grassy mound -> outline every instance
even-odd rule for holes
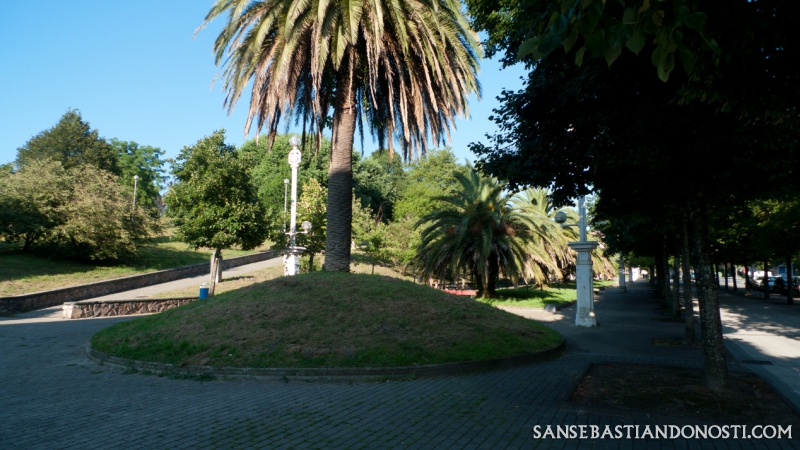
[[[559,334],[537,323],[463,297],[458,297],[420,285],[383,276],[315,272],[290,278],[284,277],[256,284],[158,314],[118,324],[98,332],[92,339],[92,347],[119,357],[165,363],[238,367],[359,367],[398,366],[492,359],[529,353],[554,347],[563,341]]]

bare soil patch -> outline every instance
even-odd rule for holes
[[[706,423],[725,424],[798,425],[800,418],[763,380],[752,374],[741,372],[731,372],[729,387],[721,393],[715,393],[703,385],[703,371],[699,369],[632,364],[604,363],[593,365],[587,372],[569,399],[573,406],[588,407],[597,407],[603,412],[642,417],[648,417],[677,424],[701,424]]]

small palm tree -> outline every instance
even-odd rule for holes
[[[456,116],[468,116],[468,95],[480,91],[476,75],[480,50],[475,34],[470,30],[458,0],[217,0],[202,26],[227,12],[227,21],[214,46],[217,64],[222,64],[227,106],[231,111],[246,89],[252,90],[245,135],[255,119],[258,128],[266,128],[272,141],[282,120],[302,119],[304,139],[307,127],[316,133],[318,147],[324,126],[332,127],[332,151],[328,182],[326,270],[349,271],[352,206],[352,153],[355,129],[359,124],[363,136],[365,125],[378,140],[382,149],[387,143],[390,157],[394,154],[393,140],[398,138],[405,158],[425,153],[428,137],[438,146],[443,145]]]
[[[418,221],[414,228],[424,227],[421,233],[421,244],[417,257],[422,267],[422,274],[425,279],[464,275],[472,277],[478,284],[478,297],[494,297],[497,279],[502,274],[516,282],[521,277],[531,274],[528,255],[533,238],[531,231],[533,225],[529,218],[510,208],[510,196],[503,193],[506,186],[494,179],[481,177],[471,166],[466,174],[457,173],[456,178],[462,189],[454,195],[435,198],[446,205],[443,209],[428,214]]]
[[[567,245],[572,237],[572,230],[562,228],[555,221],[555,214],[560,211],[554,207],[548,196],[548,190],[529,188],[513,197],[512,202],[512,207],[521,214],[527,217],[532,225],[531,229],[535,237],[533,244],[529,247],[532,251],[529,257],[532,261],[532,266],[538,270],[537,280],[543,285],[557,276],[561,277],[561,268],[565,267],[574,261],[574,256]],[[564,210],[569,216],[575,213],[569,210]]]
[[[516,195],[512,201],[514,208],[523,214],[527,215],[535,226],[533,230],[536,237],[536,243],[533,247],[541,247],[542,253],[547,256],[548,260],[543,260],[535,254],[530,255],[548,279],[553,279],[557,276],[561,277],[564,272],[575,273],[576,255],[568,246],[568,242],[579,241],[579,231],[573,227],[567,227],[563,228],[555,222],[555,214],[561,211],[567,215],[567,221],[571,223],[577,223],[579,218],[575,210],[568,208],[556,209],[550,200],[548,190],[530,188]],[[602,244],[591,252],[593,263],[593,270],[597,274],[609,277],[613,276],[616,269],[611,259],[605,256]],[[587,236],[587,240],[600,241],[597,237],[591,233]]]

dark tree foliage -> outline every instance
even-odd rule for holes
[[[677,102],[700,101],[748,120],[771,121],[796,115],[798,110],[786,104],[797,105],[799,75],[795,69],[797,41],[795,29],[800,11],[800,3],[792,0],[466,0],[475,28],[487,32],[489,36],[485,44],[487,56],[499,54],[506,66],[521,61],[532,67],[543,57],[554,54],[565,55],[579,66],[590,56],[601,58],[612,68],[621,55],[635,54],[650,62],[648,75],[665,81],[678,73],[690,75],[673,92]]]
[[[91,129],[89,123],[83,120],[79,111],[70,109],[66,112],[55,126],[38,134],[30,139],[23,147],[19,148],[16,161],[16,166],[21,167],[32,161],[47,159],[52,159],[60,162],[66,170],[81,165],[90,165],[117,175],[121,175],[118,163],[118,154],[103,138],[99,137],[98,131]]]

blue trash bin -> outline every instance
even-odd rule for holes
[[[209,294],[209,288],[204,286],[200,286],[199,295],[199,299],[204,299],[208,298]]]

